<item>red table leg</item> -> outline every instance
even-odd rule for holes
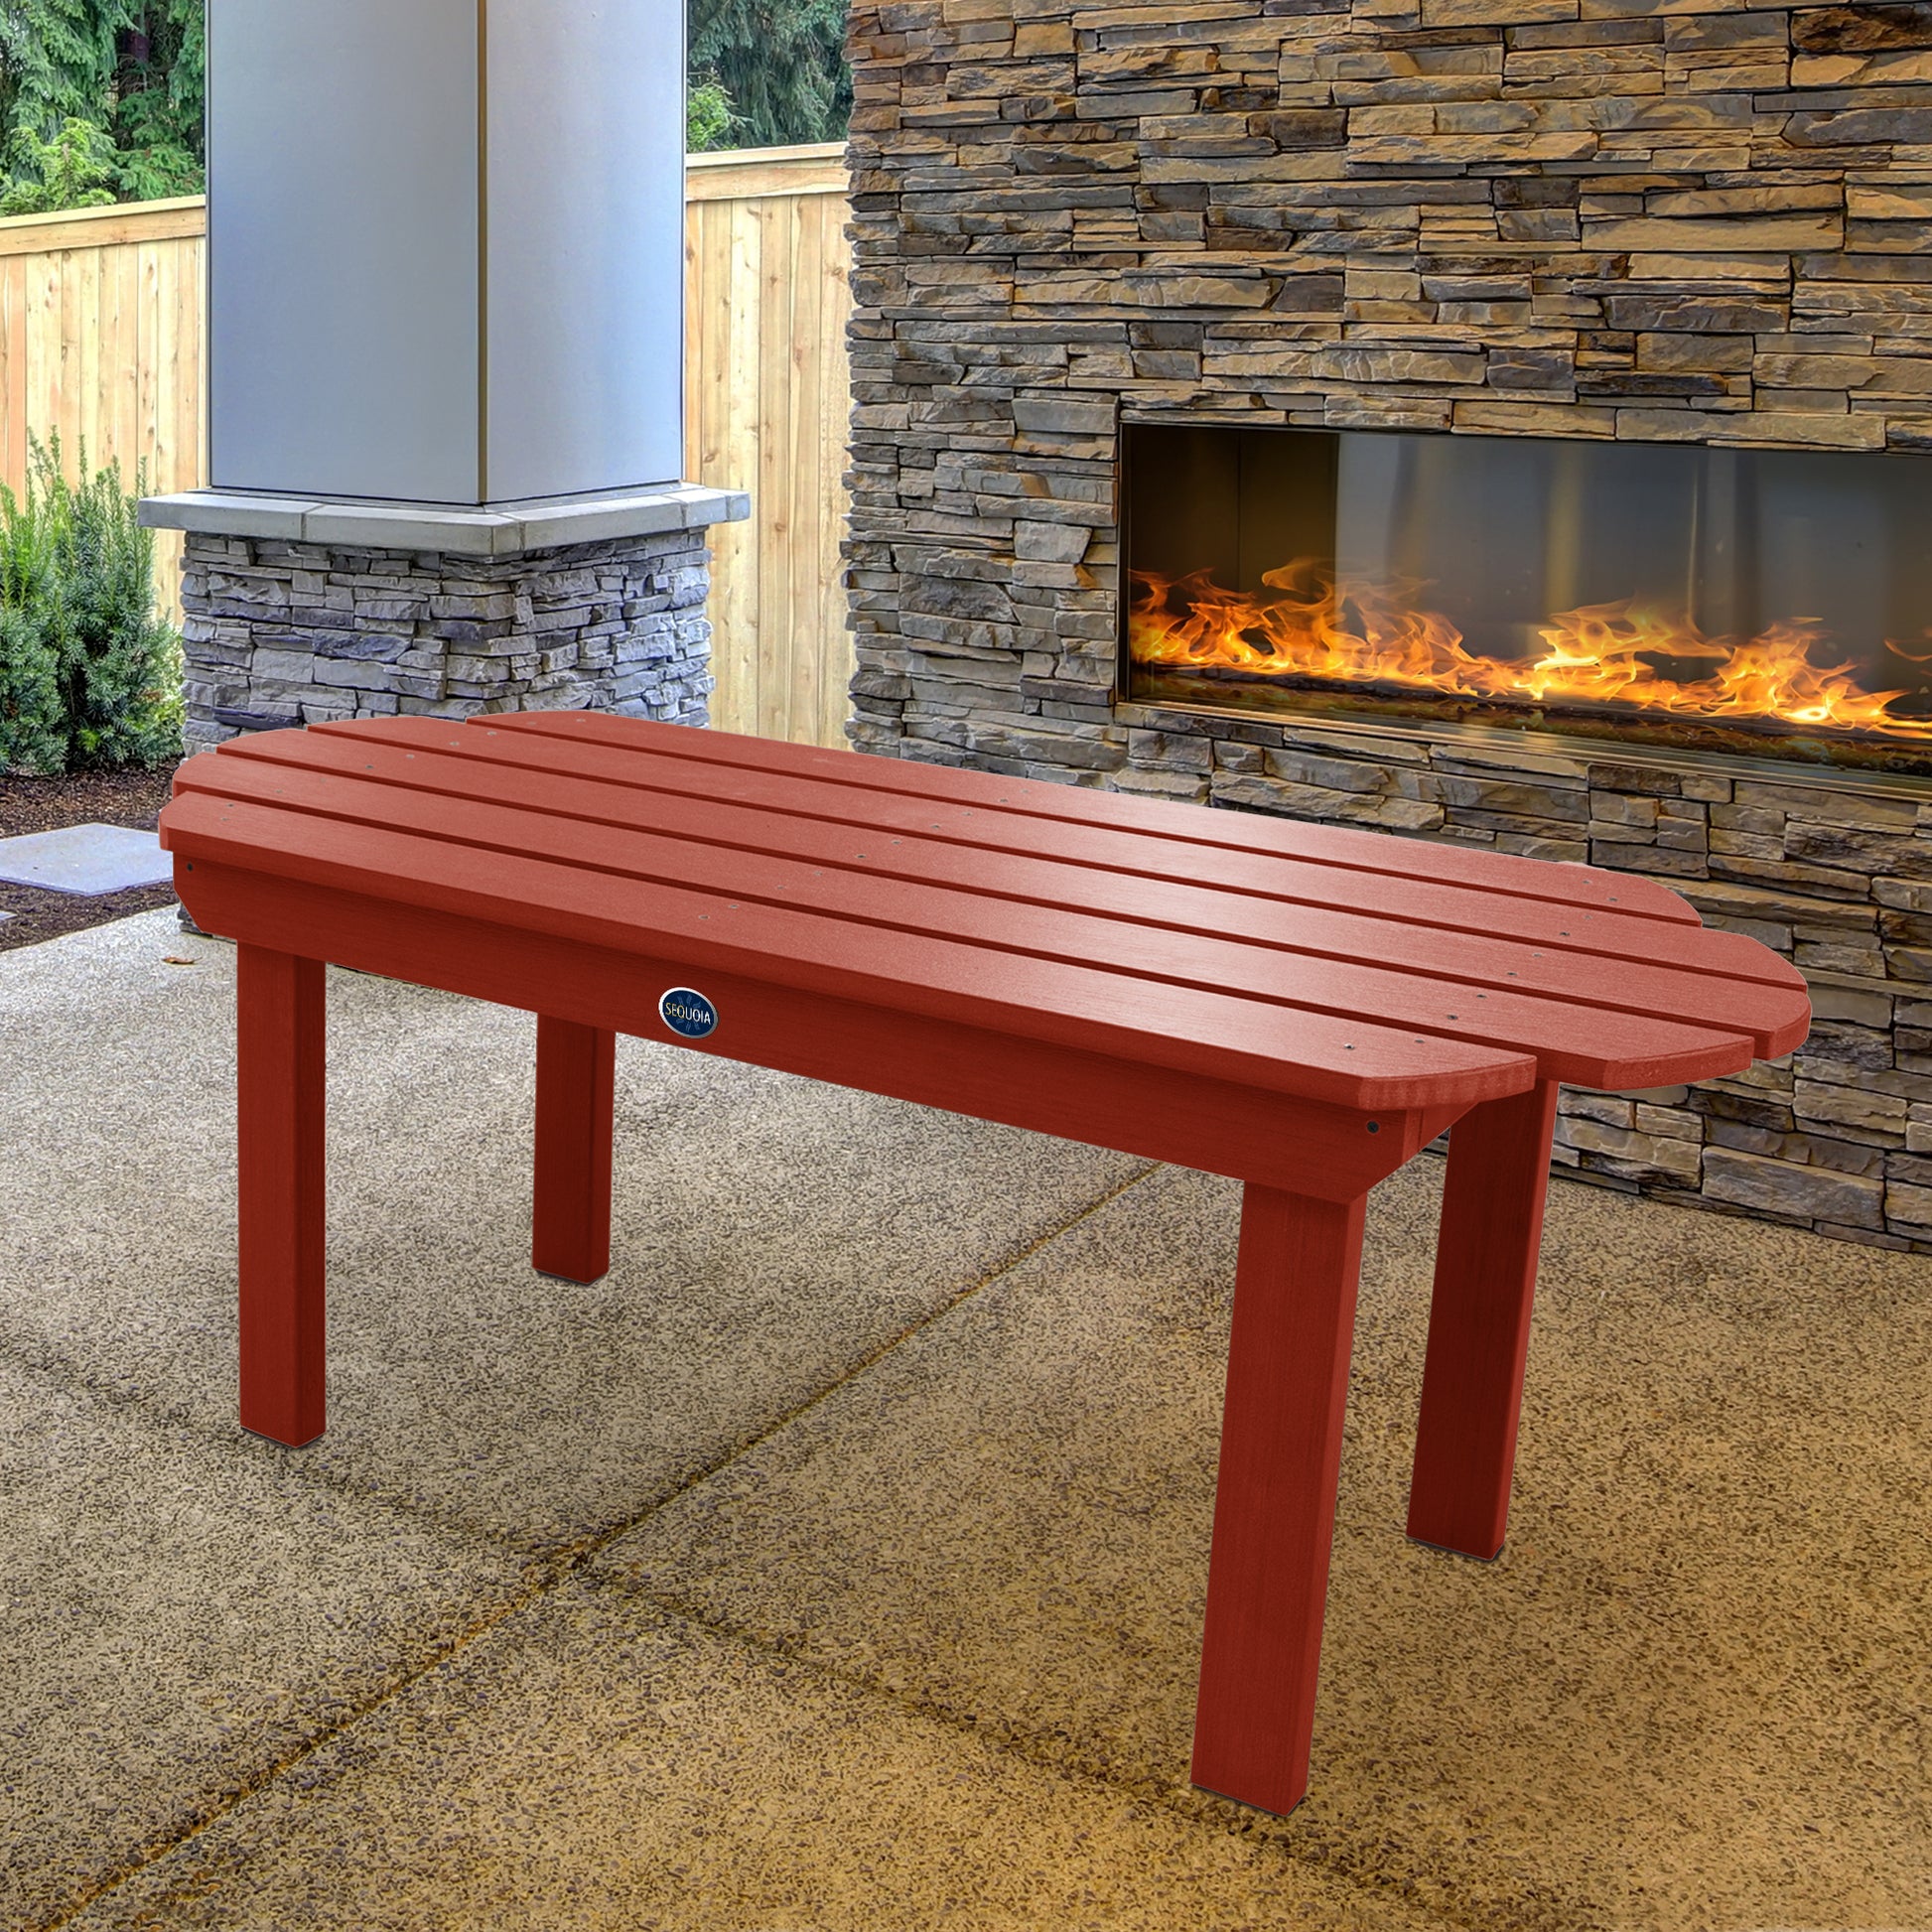
[[[533,1265],[538,1272],[578,1283],[593,1283],[609,1271],[614,1124],[615,1033],[542,1016],[538,1019]]]
[[[1558,1092],[1556,1082],[1544,1082],[1527,1092],[1482,1104],[1463,1117],[1451,1131],[1408,1525],[1409,1536],[1427,1544],[1488,1561],[1500,1552],[1504,1538]]]
[[[237,1106],[240,1315],[240,1417],[243,1428],[293,1448],[320,1438],[325,1429],[325,1144],[326,1013],[325,968],[321,962],[242,944],[237,959]]]
[[[1337,1205],[1251,1184],[1245,1190],[1192,1769],[1196,1786],[1283,1815],[1301,1800],[1307,1785],[1363,1225],[1364,1199]]]

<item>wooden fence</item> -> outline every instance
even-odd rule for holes
[[[725,729],[801,742],[841,746],[853,665],[841,586],[849,385],[845,331],[850,310],[847,180],[841,147],[833,146],[690,158],[687,175],[686,467],[695,482],[750,488],[754,521],[715,532],[713,722]]]
[[[0,478],[18,491],[25,484],[32,439],[60,439],[70,472],[83,450],[93,464],[118,459],[131,483],[144,467],[148,487],[157,492],[196,487],[205,478],[205,207],[197,199],[0,221]],[[181,537],[166,531],[159,535],[157,571],[163,602],[176,611]]]
[[[715,531],[713,719],[720,727],[801,742],[840,745],[852,662],[840,584],[848,379],[844,333],[849,310],[846,178],[837,146],[692,156],[687,177],[686,477],[753,491],[753,521]],[[94,463],[117,458],[130,478],[142,464],[154,492],[199,487],[206,468],[204,203],[196,199],[0,221],[0,480],[22,487],[32,437],[60,436],[71,464],[83,445]],[[172,604],[181,539],[161,532],[160,585]]]

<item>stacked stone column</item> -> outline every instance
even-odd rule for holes
[[[701,530],[663,535],[579,544],[501,559],[205,533],[187,536],[182,587],[190,750],[205,749],[240,732],[345,719],[409,715],[462,717],[502,710],[585,708],[703,726],[709,691],[708,553]]]

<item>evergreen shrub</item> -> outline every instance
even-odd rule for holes
[[[89,473],[83,449],[77,483],[68,480],[57,438],[48,446],[35,441],[25,498],[0,484],[0,769],[42,774],[159,762],[182,754],[181,652],[179,635],[156,612],[153,586],[154,540],[136,519],[142,480],[127,491],[117,463]]]

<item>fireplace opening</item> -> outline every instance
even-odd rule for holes
[[[1932,773],[1932,457],[1409,433],[1128,424],[1123,426],[1122,690],[1135,703],[1536,729],[1705,751]]]

